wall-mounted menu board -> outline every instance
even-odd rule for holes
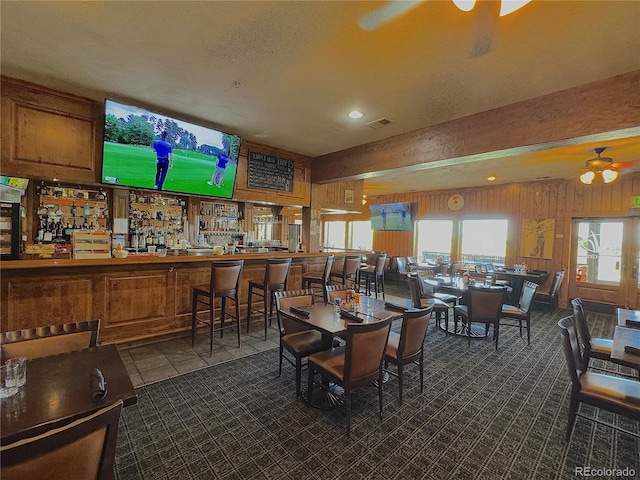
[[[275,190],[280,191],[293,192],[294,166],[294,161],[271,155],[249,151],[248,154],[248,187]]]

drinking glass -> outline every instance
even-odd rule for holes
[[[341,306],[342,300],[339,298],[335,298],[334,301],[334,313],[339,314],[340,314],[341,310]]]
[[[6,398],[11,396],[15,394],[18,390],[17,382],[18,368],[18,364],[6,363],[0,366],[0,398]]]
[[[492,284],[492,277],[490,276],[486,276],[485,281],[485,283],[484,283],[486,287],[490,287]]]
[[[5,364],[17,365],[17,387],[23,386],[26,382],[27,364],[26,366],[27,359],[24,357],[14,357],[6,360]]]
[[[371,316],[373,312],[373,299],[372,297],[368,297],[366,301],[367,303],[366,302],[367,315]]]

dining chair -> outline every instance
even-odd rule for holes
[[[345,284],[343,285],[329,285],[325,287],[325,297],[329,303],[333,303],[335,300],[335,298],[340,298],[341,300],[345,300],[346,292],[348,290],[353,290],[358,293],[360,287],[356,284]]]
[[[342,284],[351,283],[359,283],[358,274],[361,262],[361,255],[346,255],[344,258],[343,267],[341,272],[331,272],[330,277],[334,283]]]
[[[195,345],[195,336],[198,323],[203,323],[209,326],[210,357],[213,351],[215,304],[216,298],[220,298],[221,305],[220,322],[220,333],[221,339],[225,328],[232,328],[233,324],[225,327],[225,319],[227,315],[235,319],[238,347],[241,341],[240,333],[241,329],[239,303],[239,285],[241,273],[243,268],[244,260],[234,260],[232,261],[218,261],[212,262],[210,272],[210,280],[208,288],[202,288],[194,287],[192,294],[191,331],[191,345]],[[204,306],[208,311],[208,320],[198,319],[198,306]],[[226,299],[234,300],[235,310],[235,315],[228,312],[226,306]]]
[[[485,324],[485,334],[488,334],[489,326],[493,325],[493,337],[497,351],[498,346],[499,328],[499,320],[502,308],[505,293],[507,292],[507,288],[497,287],[489,288],[471,285],[468,287],[469,297],[468,305],[458,305],[454,307],[454,323],[457,331],[457,323],[459,319],[467,329],[468,345],[470,347],[472,323],[481,323]]]
[[[501,323],[501,326],[515,326],[519,327],[520,338],[522,335],[522,322],[526,322],[527,340],[528,345],[530,345],[530,321],[531,307],[538,285],[529,281],[524,281],[518,305],[513,305],[503,304],[501,310],[500,319],[510,319],[517,320],[518,324],[516,325],[512,323]]]
[[[89,348],[97,346],[100,324],[100,319],[95,320],[72,322],[56,325],[51,325],[0,333],[0,345],[2,360],[13,357],[23,357],[30,359]]]
[[[8,480],[43,479],[92,479],[109,480],[113,478],[118,426],[123,404],[122,399],[114,403],[62,427],[50,430],[36,436],[23,439],[0,447],[1,479]]]
[[[267,338],[268,325],[270,325],[273,314],[273,308],[275,299],[274,292],[280,290],[287,290],[288,276],[292,260],[292,258],[279,259],[273,258],[269,258],[266,263],[265,272],[262,282],[249,281],[248,285],[247,324],[247,334],[250,329],[250,317],[253,312],[257,312],[263,314],[265,341]],[[252,297],[254,294],[262,297],[262,309],[254,309],[252,303]]]
[[[371,323],[359,323],[351,322],[346,325],[346,344],[313,354],[308,357],[308,403],[310,404],[313,395],[314,377],[315,373],[319,373],[324,378],[344,388],[344,394],[346,409],[346,433],[350,437],[351,417],[351,397],[353,390],[365,386],[369,386],[377,380],[379,403],[379,415],[381,420],[383,405],[383,359],[391,324],[392,318]]]
[[[433,297],[422,297],[420,285],[422,281],[417,273],[413,273],[407,277],[413,307],[417,309],[431,308],[436,315],[436,321],[438,325],[440,325],[442,316],[444,313],[445,323],[445,334],[448,335],[449,315],[449,310],[450,306],[445,302]]]
[[[565,274],[565,270],[556,272],[550,285],[548,289],[539,289],[534,298],[534,302],[547,303],[552,311],[557,310],[558,306],[558,299],[559,291],[561,287]]]
[[[373,282],[373,290],[376,300],[380,291],[382,294],[382,298],[385,299],[384,276],[384,267],[386,262],[387,256],[386,254],[378,254],[375,261],[374,265],[360,268],[359,273],[362,282],[363,280],[365,284],[365,291],[368,296],[371,292],[371,285]]]
[[[396,284],[401,278],[403,281],[407,281],[407,276],[413,271],[409,268],[406,257],[396,257],[397,268],[395,273],[396,275]]]
[[[325,287],[330,284],[330,276],[335,257],[334,255],[329,255],[326,260],[323,272],[320,274],[308,273],[303,275],[302,282],[302,289],[311,288],[315,284],[320,285],[322,289],[322,294],[325,301],[327,300]]]
[[[589,368],[606,372],[610,370],[592,367],[589,364],[592,358],[614,363],[619,364],[617,360],[611,357],[613,346],[613,340],[606,338],[592,337],[590,331],[584,310],[582,299],[578,297],[571,300],[571,304],[581,352],[582,364],[582,370],[586,372]],[[637,369],[637,374],[640,379],[640,369]],[[621,373],[615,372],[617,374],[621,375]]]
[[[276,306],[280,336],[279,349],[279,378],[282,373],[282,360],[284,359],[295,367],[296,398],[300,398],[301,392],[301,373],[306,364],[302,364],[302,360],[312,354],[323,350],[322,334],[318,331],[305,326],[301,323],[281,314],[282,311],[292,307],[307,307],[314,304],[314,289],[301,289],[303,290],[280,291],[275,292]],[[293,356],[293,360],[284,354],[285,350]]]
[[[385,371],[393,375],[397,375],[399,388],[399,404],[402,405],[403,393],[403,371],[405,365],[414,364],[419,367],[420,375],[420,391],[423,391],[424,340],[425,340],[432,311],[432,306],[428,306],[427,308],[414,310],[409,310],[404,313],[403,317],[401,330],[399,334],[391,331],[388,338],[384,356],[384,363]],[[389,363],[393,364],[397,366],[397,373],[387,369]]]
[[[611,375],[585,371],[579,345],[575,319],[571,316],[562,319],[557,323],[560,328],[562,342],[571,381],[571,393],[568,420],[565,439],[568,443],[577,415],[615,429],[622,430],[637,437],[638,434],[624,430],[612,425],[578,413],[580,403],[591,405],[635,420],[640,420],[640,382]]]

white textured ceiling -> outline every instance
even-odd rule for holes
[[[493,12],[480,19],[481,7],[465,14],[447,0],[426,0],[408,13],[369,33],[358,27],[358,19],[385,3],[373,1],[209,1],[53,2],[1,1],[1,73],[100,100],[108,96],[210,124],[253,141],[314,157],[624,73],[640,69],[640,1],[535,1],[509,16],[498,18],[499,2],[492,2]],[[472,57],[478,27],[492,34],[492,48],[486,55]],[[638,137],[617,144],[620,161],[639,160]],[[440,189],[470,185],[469,169],[461,169],[460,175],[443,174]],[[392,175],[364,181],[367,193],[386,193]],[[421,189],[417,173],[392,191]],[[392,118],[393,124],[375,131],[364,124],[382,117]],[[345,115],[355,107],[366,115],[360,120],[351,120]],[[589,157],[587,144],[575,161],[579,167]],[[545,173],[531,171],[526,175],[530,180]],[[567,177],[568,169],[553,176]]]

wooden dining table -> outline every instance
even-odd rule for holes
[[[640,370],[640,354],[629,353],[625,351],[625,347],[636,348],[640,353],[640,310],[633,310],[618,308],[616,312],[617,322],[614,333],[611,358],[616,360],[617,363],[636,369]]]
[[[21,439],[41,434],[47,431],[67,424],[122,399],[124,407],[136,404],[137,395],[117,349],[116,345],[105,345],[66,353],[27,360],[27,381],[13,396],[0,399],[1,415],[1,444],[6,445]],[[107,394],[101,399],[94,402],[92,396],[91,373],[94,368],[98,368],[104,377]]]
[[[334,338],[346,334],[348,324],[356,320],[344,318],[334,310],[334,305],[329,303],[318,303],[302,308],[309,313],[308,317],[289,309],[280,310],[279,314],[319,331],[322,335],[324,346],[328,349],[332,347]],[[368,297],[361,295],[361,302],[359,306],[359,313],[355,313],[356,317],[363,321],[355,323],[370,323],[385,320],[391,318],[395,320],[403,318],[404,310],[412,308],[409,303],[403,302],[396,306],[381,299],[373,299],[371,312],[367,314],[366,305]],[[324,389],[315,389],[314,398],[310,400],[311,406],[324,410],[329,410],[343,403],[343,388],[323,380]],[[307,388],[304,386],[302,397],[305,398]]]

